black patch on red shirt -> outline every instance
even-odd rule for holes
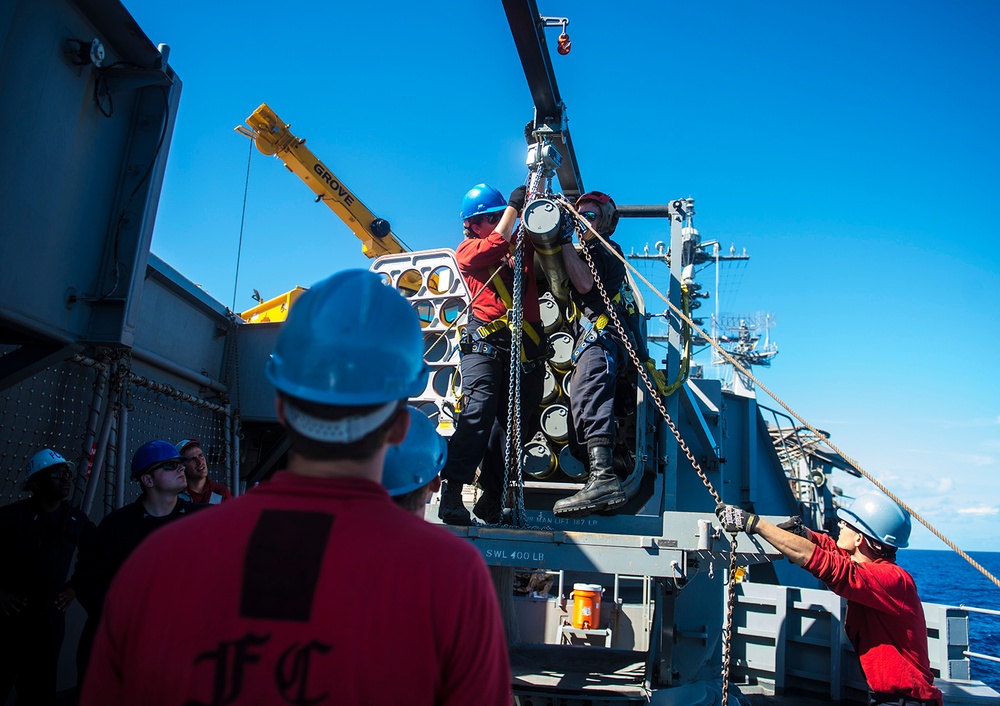
[[[312,604],[334,518],[333,514],[318,512],[264,510],[250,537],[244,561],[240,608],[241,617],[249,618],[304,622],[310,619]]]

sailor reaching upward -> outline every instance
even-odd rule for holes
[[[462,501],[462,486],[473,482],[476,468],[481,464],[480,483],[484,493],[474,510],[478,517],[491,524],[499,522],[503,498],[504,448],[487,450],[494,422],[507,429],[511,339],[508,316],[511,307],[514,276],[511,253],[515,224],[525,203],[526,187],[517,187],[508,200],[497,190],[484,183],[472,188],[463,199],[462,215],[465,238],[456,251],[459,268],[473,301],[472,312],[461,343],[462,408],[448,450],[448,459],[441,476],[445,484],[438,516],[447,524],[469,525],[473,522]],[[535,413],[542,398],[547,343],[543,339],[531,241],[525,238],[523,262],[523,315],[521,396],[520,400],[522,439],[531,414]],[[493,439],[504,438],[502,434],[492,434]]]

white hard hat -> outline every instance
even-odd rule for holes
[[[60,464],[65,464],[72,470],[75,466],[75,464],[66,460],[62,455],[48,448],[39,451],[29,460],[27,468],[27,476],[29,478],[49,467]]]

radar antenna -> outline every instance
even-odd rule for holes
[[[755,312],[747,314],[713,314],[713,330],[718,331],[717,341],[739,364],[748,369],[755,367],[770,367],[772,358],[778,354],[777,344],[770,340],[770,331],[776,323],[774,314],[769,312]],[[713,349],[712,365],[728,365],[731,373],[726,376],[726,389],[751,391],[755,388],[751,380],[731,366],[728,361]]]

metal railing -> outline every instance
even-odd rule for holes
[[[961,604],[957,608],[970,612],[996,616],[1000,616],[1000,610],[986,609]],[[1000,657],[971,651],[972,650],[966,650],[961,653],[966,657],[974,658],[1000,663]]]

